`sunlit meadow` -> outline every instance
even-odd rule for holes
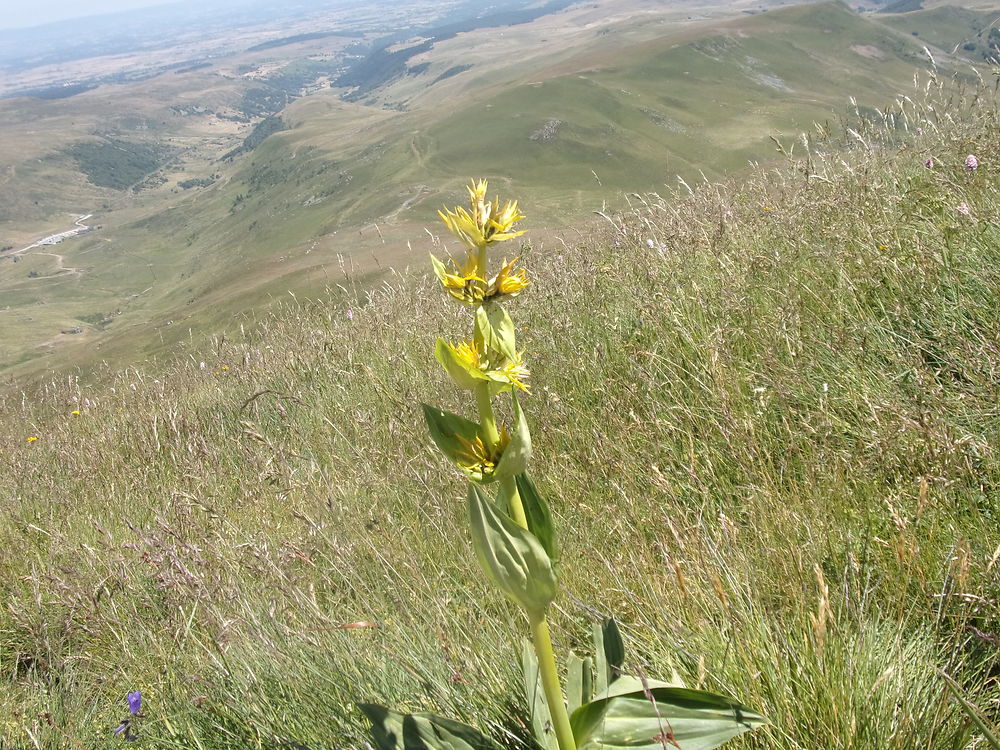
[[[780,142],[779,163],[730,184],[691,186],[660,195],[629,196],[562,241],[533,244],[530,234],[510,239],[533,281],[517,298],[516,341],[529,354],[531,392],[518,400],[532,426],[532,478],[549,503],[560,542],[559,592],[547,618],[556,650],[591,654],[591,625],[614,613],[628,647],[625,670],[736,697],[770,722],[730,742],[733,748],[983,748],[1000,715],[1000,518],[1000,379],[1000,120],[994,88],[938,87],[934,82],[889,107],[884,118]],[[473,325],[472,311],[450,301],[429,272],[364,291],[347,281],[327,299],[298,303],[184,361],[52,382],[0,397],[1,473],[0,748],[104,747],[122,743],[170,748],[366,748],[370,735],[358,702],[452,716],[511,748],[534,747],[519,665],[524,616],[482,574],[469,543],[465,479],[448,467],[427,433],[420,402],[470,415],[468,400],[434,360],[435,341],[462,342]],[[443,258],[454,243],[443,233],[423,248]]]

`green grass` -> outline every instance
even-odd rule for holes
[[[552,46],[510,40],[515,52],[490,56],[479,49],[497,41],[489,31],[456,37],[429,54],[434,63],[422,76],[408,76],[379,93],[380,101],[403,103],[403,112],[343,103],[332,90],[301,98],[281,113],[292,129],[275,134],[229,165],[213,161],[243,140],[210,138],[212,115],[182,118],[168,107],[179,100],[226,112],[250,83],[204,79],[221,88],[181,96],[174,76],[151,84],[148,120],[160,135],[170,133],[180,151],[178,167],[199,176],[220,174],[212,185],[194,191],[166,185],[96,207],[100,191],[73,183],[63,162],[31,160],[16,170],[39,184],[69,183],[78,212],[96,210],[102,231],[64,244],[68,265],[84,269],[83,275],[24,286],[19,270],[0,262],[0,294],[14,293],[10,309],[0,310],[0,324],[17,332],[4,342],[0,370],[24,382],[60,365],[89,369],[106,360],[125,365],[137,343],[144,354],[167,354],[182,336],[212,331],[220,313],[241,317],[246,291],[280,286],[308,295],[338,276],[335,259],[342,254],[365,273],[419,261],[406,244],[434,221],[441,204],[453,200],[455,175],[487,175],[533,204],[536,225],[562,231],[603,205],[620,203],[619,192],[648,191],[730,175],[776,158],[770,134],[785,140],[851,113],[850,98],[871,111],[887,106],[928,64],[920,41],[832,2],[698,24],[665,23],[663,35],[610,25],[599,39],[584,31]],[[27,304],[42,304],[64,322],[76,315],[121,309],[122,314],[102,331],[86,326],[86,341],[61,337],[51,319],[30,327],[19,325]],[[44,137],[55,142],[74,129],[71,107],[123,107],[97,91],[45,106]],[[28,191],[0,185],[18,216],[51,216],[27,199]],[[435,82],[441,71],[474,59],[474,71]],[[123,114],[114,119],[128,138],[139,137]],[[548,141],[532,137],[559,121]],[[14,120],[28,122],[39,112],[24,110]],[[547,33],[524,27],[525,39]],[[180,184],[193,175],[181,170],[175,177]]]
[[[732,695],[770,716],[771,724],[731,745],[760,749],[974,747],[976,732],[938,674],[946,671],[996,724],[997,540],[1000,428],[996,323],[1000,310],[996,94],[959,91],[904,111],[905,142],[890,150],[870,124],[850,149],[817,140],[786,165],[692,193],[634,196],[629,208],[560,241],[536,242],[524,251],[535,284],[510,306],[532,375],[533,475],[553,505],[564,553],[554,631],[557,649],[585,648],[588,620],[613,612],[623,623],[634,672],[668,674]],[[524,623],[477,571],[466,538],[461,482],[433,449],[420,418],[420,400],[463,412],[467,406],[432,361],[435,336],[463,336],[469,324],[426,275],[386,283],[366,293],[354,284],[246,322],[242,333],[192,349],[171,365],[58,379],[27,393],[0,395],[0,442],[6,446],[0,508],[0,734],[9,747],[95,747],[110,742],[128,690],[142,689],[146,715],[141,744],[175,748],[365,747],[358,699],[432,710],[472,722],[511,747],[529,747],[515,664]],[[962,166],[969,152],[983,165],[972,174]]]
[[[968,58],[981,59],[981,51],[985,49],[985,43],[990,29],[997,26],[1000,12],[976,11],[953,6],[937,8],[881,17],[880,22],[903,33],[917,37],[924,43],[932,45],[948,53],[956,53]],[[975,51],[961,49],[967,43],[977,44],[979,49]]]

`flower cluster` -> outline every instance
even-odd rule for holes
[[[459,260],[451,257],[449,266],[432,256],[433,269],[447,292],[467,306],[477,306],[489,299],[500,296],[515,296],[529,284],[526,271],[517,268],[518,257],[509,262],[505,259],[497,273],[491,276],[487,269],[487,248],[493,244],[518,237],[523,234],[523,230],[515,230],[514,225],[525,217],[519,212],[517,201],[507,201],[501,206],[498,196],[491,202],[486,199],[487,184],[485,180],[472,181],[468,187],[469,209],[460,206],[452,210],[446,209],[439,211],[439,216],[451,232],[465,247],[465,257]]]

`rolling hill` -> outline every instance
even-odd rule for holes
[[[424,258],[423,227],[433,224],[437,207],[456,196],[455,181],[469,175],[486,175],[532,202],[537,239],[573,226],[616,195],[717,178],[776,157],[771,135],[790,145],[818,122],[837,130],[839,121],[877,118],[929,63],[922,39],[907,32],[895,16],[861,15],[834,1],[749,13],[750,6],[605,2],[572,6],[511,29],[498,27],[468,31],[441,39],[407,60],[407,71],[355,101],[326,78],[300,78],[304,59],[314,72],[332,69],[351,44],[347,37],[309,38],[281,47],[252,50],[191,72],[170,73],[136,84],[105,86],[63,100],[2,100],[5,164],[0,245],[16,247],[71,225],[74,214],[92,213],[101,230],[61,243],[54,255],[30,250],[18,262],[0,261],[1,326],[0,371],[18,378],[57,368],[181,353],[200,336],[237,326],[288,292],[305,296],[339,284],[360,289],[386,271]],[[253,140],[263,113],[247,116],[264,91],[278,91],[273,82],[315,80],[272,115],[275,133]],[[123,156],[120,169],[99,179],[82,171],[81,146]],[[942,68],[969,69],[959,57],[940,52],[935,59]]]

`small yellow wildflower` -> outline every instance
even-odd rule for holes
[[[71,412],[72,417],[73,416],[80,416],[80,412],[79,410],[75,410]]]
[[[31,443],[38,441],[38,437],[34,436],[30,436],[26,438],[26,442]]]
[[[474,341],[464,341],[456,346],[449,344],[448,346],[459,359],[468,366],[479,369],[483,369],[486,364],[481,356],[480,352]]]
[[[220,366],[220,370],[224,371],[228,371],[230,369],[229,366],[225,365]]]
[[[484,299],[487,287],[485,278],[479,273],[477,256],[472,253],[467,253],[466,257],[460,265],[455,259],[450,259],[453,271],[449,270],[444,264],[432,255],[432,262],[436,274],[447,292],[458,301],[468,305],[480,304]]]
[[[530,392],[529,386],[524,381],[530,374],[528,370],[519,359],[517,362],[510,363],[499,369],[499,371],[512,385],[526,392]]]
[[[514,225],[525,216],[519,212],[517,201],[506,201],[501,208],[499,196],[491,202],[486,199],[487,180],[472,180],[467,187],[469,195],[469,209],[459,206],[453,210],[445,209],[437,212],[451,233],[466,246],[465,258],[460,262],[452,258],[450,268],[432,255],[434,270],[446,291],[459,302],[469,306],[479,305],[491,297],[499,295],[515,295],[529,284],[525,270],[514,271],[518,258],[509,263],[505,260],[499,273],[491,279],[487,272],[487,248],[491,244],[520,236],[524,231],[515,229]]]

